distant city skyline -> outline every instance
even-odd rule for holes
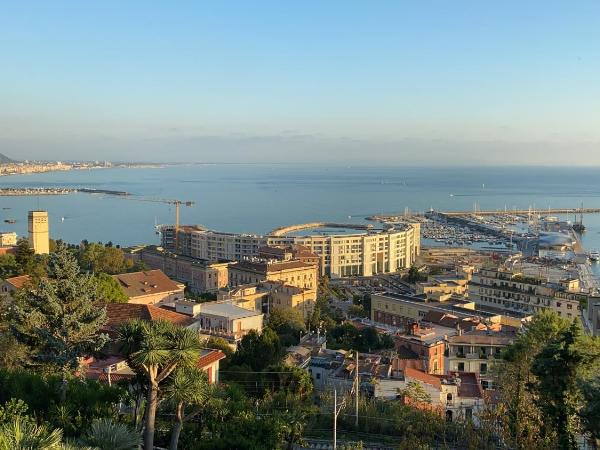
[[[196,2],[169,4],[138,2],[66,2],[5,4],[0,19],[0,49],[4,58],[0,77],[0,152],[14,159],[222,162],[304,162],[336,164],[409,164],[462,165],[469,164],[600,165],[600,28],[600,2],[515,2],[348,2]]]

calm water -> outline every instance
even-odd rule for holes
[[[414,211],[421,211],[431,208],[446,210],[472,210],[475,202],[482,209],[569,207],[577,207],[583,202],[586,207],[600,207],[600,168],[433,168],[391,167],[314,167],[310,165],[192,165],[152,169],[114,169],[62,172],[0,178],[0,185],[4,187],[49,186],[102,188],[127,191],[143,197],[190,200],[197,204],[190,208],[182,207],[182,223],[199,223],[214,229],[235,232],[263,233],[282,225],[318,220],[331,221],[362,221],[365,216],[380,213],[400,213],[407,207]],[[14,218],[18,221],[14,226],[0,222],[1,228],[25,235],[27,231],[26,216],[28,210],[36,208],[47,209],[50,214],[52,236],[74,242],[86,239],[105,242],[110,240],[125,245],[156,242],[154,223],[171,223],[175,220],[173,207],[165,204],[132,200],[111,196],[80,193],[62,196],[20,197],[0,197],[0,206],[11,210],[0,210],[1,219]],[[589,228],[584,240],[586,248],[600,248],[600,214],[587,216],[584,221]]]

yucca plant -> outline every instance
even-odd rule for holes
[[[62,443],[62,430],[58,429],[50,429],[43,425],[38,425],[25,418],[18,417],[14,420],[0,425],[0,450],[60,450]]]
[[[89,446],[95,449],[106,450],[131,450],[138,449],[141,444],[141,436],[136,432],[132,430],[124,424],[115,422],[111,419],[99,419],[94,422],[89,430],[81,440],[82,444]]]

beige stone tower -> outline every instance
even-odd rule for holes
[[[29,211],[28,218],[29,243],[31,248],[33,248],[36,254],[49,254],[49,232],[48,211]]]

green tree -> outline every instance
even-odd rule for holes
[[[0,278],[4,279],[12,277],[18,275],[20,272],[20,267],[14,254],[5,254],[0,256]]]
[[[537,396],[538,407],[545,413],[545,418],[556,430],[558,437],[558,443],[561,450],[577,449],[576,434],[579,430],[577,424],[577,413],[581,407],[581,397],[580,384],[582,379],[593,370],[597,370],[600,362],[600,341],[596,339],[585,339],[578,321],[574,321],[570,327],[553,340],[535,357],[532,367],[532,373],[538,378],[533,384],[533,389]]]
[[[86,245],[82,244],[79,256],[81,266],[85,269],[95,273],[99,273],[103,272],[109,274],[116,274],[128,271],[133,265],[133,261],[126,260],[124,252],[120,249],[115,247],[107,247],[99,243],[90,243]]]
[[[283,357],[284,349],[280,342],[279,337],[273,329],[266,327],[261,334],[253,330],[244,336],[238,345],[237,350],[233,357],[232,364],[239,365],[247,365],[254,371],[263,371],[267,366],[279,363]]]
[[[280,338],[283,346],[288,346],[297,344],[300,339],[300,334],[306,332],[306,328],[303,316],[301,312],[297,310],[289,308],[284,309],[276,309],[271,312],[268,323],[270,328],[274,330]]]
[[[404,388],[399,390],[399,392],[402,396],[410,398],[413,401],[420,403],[426,403],[431,404],[432,400],[430,395],[423,386],[422,384],[415,381],[409,381]]]
[[[582,408],[580,409],[579,414],[583,427],[596,443],[596,446],[599,447],[600,442],[600,375],[584,381],[581,386],[582,390],[584,404]]]
[[[46,271],[47,259],[46,255],[36,255],[34,251],[30,246],[29,241],[24,238],[20,238],[17,243],[17,248],[15,256],[16,261],[19,267],[19,273],[31,275],[32,277],[39,278],[46,275]]]
[[[209,396],[210,390],[210,386],[205,372],[199,368],[195,367],[191,368],[184,367],[176,370],[172,373],[165,388],[165,395],[167,400],[174,405],[175,411],[174,420],[169,449],[174,450],[178,448],[179,439],[184,422],[189,421],[200,413]]]
[[[117,280],[116,280],[111,276],[105,273],[100,273],[94,276],[97,290],[97,298],[103,302],[112,303],[125,303],[128,301],[128,297]]]
[[[498,395],[497,404],[489,418],[490,426],[497,427],[502,437],[512,449],[541,449],[550,446],[554,438],[554,432],[550,427],[546,426],[543,413],[535,402],[535,395],[529,388],[536,378],[531,369],[535,358],[548,342],[556,338],[570,326],[570,321],[560,317],[555,311],[544,310],[536,314],[520,336],[502,353],[502,358],[495,367],[495,382]]]
[[[410,283],[416,283],[423,280],[425,278],[420,272],[418,268],[414,265],[410,267],[407,277],[407,281]]]
[[[106,321],[106,309],[94,306],[95,297],[95,288],[93,280],[90,276],[81,274],[76,260],[64,247],[60,247],[57,252],[51,255],[48,276],[20,290],[17,294],[10,319],[12,332],[18,342],[25,345],[29,348],[34,362],[50,366],[62,374],[61,401],[65,400],[67,381],[70,374],[79,367],[79,359],[101,349],[107,341],[107,336],[98,332]]]
[[[144,447],[148,449],[153,449],[157,405],[160,385],[178,368],[193,367],[197,364],[201,351],[201,343],[197,333],[190,329],[178,327],[166,321],[148,322],[137,320],[124,323],[119,332],[119,340],[132,368],[145,377],[147,381],[147,407],[145,416]]]

